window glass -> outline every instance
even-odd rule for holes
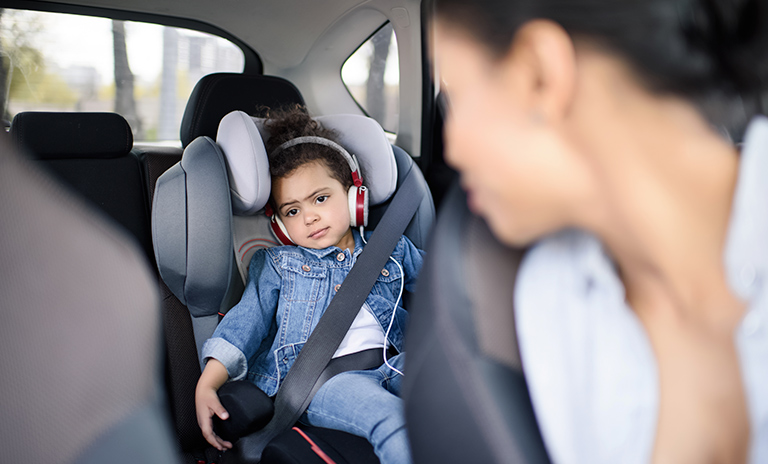
[[[145,23],[131,22],[84,16],[9,9],[0,9],[0,107],[6,127],[15,114],[25,111],[49,111],[118,112],[131,124],[135,141],[144,142],[178,141],[180,124],[186,103],[193,87],[202,76],[214,72],[242,72],[244,64],[243,52],[228,40],[208,34],[190,30]]]
[[[385,130],[395,133],[398,126],[399,108],[399,67],[396,38],[391,23],[386,23],[354,52],[343,65],[341,72],[343,81],[350,93],[366,114],[379,122]]]

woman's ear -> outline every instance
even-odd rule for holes
[[[502,60],[502,64],[508,72],[516,74],[516,90],[526,108],[530,112],[532,121],[545,123],[554,123],[566,116],[573,98],[576,85],[576,60],[574,44],[571,38],[559,24],[546,20],[532,20],[520,27],[516,34],[509,52]]]

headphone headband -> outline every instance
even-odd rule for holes
[[[284,150],[300,144],[316,144],[325,146],[333,149],[342,155],[349,164],[352,175],[354,185],[358,187],[362,186],[362,178],[357,160],[355,156],[350,154],[339,144],[331,140],[322,137],[314,136],[304,136],[292,139],[285,142],[279,146],[272,152],[271,156],[275,156]]]

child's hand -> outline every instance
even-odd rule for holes
[[[216,390],[212,388],[204,388],[202,389],[198,387],[196,391],[195,398],[197,420],[205,439],[213,446],[221,451],[232,448],[232,444],[216,435],[213,430],[212,416],[215,414],[223,420],[228,419],[229,415],[220,402]]]
[[[222,405],[218,397],[217,392],[218,388],[227,380],[228,374],[225,366],[215,359],[209,359],[198,382],[195,393],[195,401],[197,420],[205,439],[214,447],[221,451],[232,448],[232,444],[224,440],[216,435],[213,430],[213,425],[212,418],[215,413],[220,419],[225,420],[229,418],[229,414]]]

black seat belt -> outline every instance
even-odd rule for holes
[[[412,166],[389,205],[359,257],[300,352],[294,364],[288,373],[275,398],[275,412],[273,418],[263,429],[242,438],[235,444],[241,463],[258,463],[265,447],[274,437],[293,426],[308,406],[316,389],[315,385],[346,334],[399,240],[419,206],[423,193],[419,188],[420,184]]]

